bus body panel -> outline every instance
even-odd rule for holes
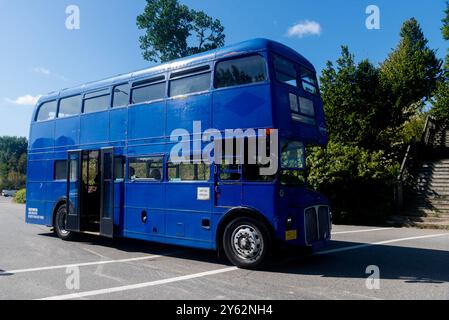
[[[213,128],[220,130],[232,129],[263,128],[269,128],[273,126],[271,107],[271,94],[269,84],[263,84],[250,87],[246,87],[231,89],[228,88],[215,91],[213,97]]]
[[[203,93],[205,94],[192,95],[192,96],[169,99],[167,102],[166,121],[166,136],[169,137],[174,130],[185,130],[190,133],[193,131],[193,121],[201,122],[201,126],[205,129],[212,128],[211,123],[211,117],[212,93]]]
[[[32,123],[30,132],[30,138],[29,142],[30,146],[30,150],[39,151],[37,150],[50,149],[55,146],[55,141],[54,137],[55,131],[55,121],[46,121],[48,122],[36,123]]]
[[[115,145],[119,145],[124,146],[125,144],[126,137],[128,130],[128,108],[119,108],[117,109],[112,109],[110,112],[110,121],[109,125],[110,129],[110,141]]]
[[[90,114],[85,114],[80,117],[79,132],[79,137],[80,145],[88,145],[106,143],[107,145],[110,140],[109,137],[109,125],[110,121],[109,116],[109,111],[103,111]]]
[[[140,140],[147,139],[157,137],[166,137],[166,101],[161,102],[157,102],[146,104],[135,105],[129,108],[128,113],[128,142],[129,146],[143,144],[145,142]]]
[[[58,121],[54,121],[55,123],[55,148],[62,147],[66,150],[71,148],[70,147],[74,148],[80,144],[79,136],[80,136],[80,116],[70,117],[71,118],[59,119]],[[88,130],[94,134],[97,130],[96,126],[92,128],[95,130]]]
[[[115,236],[132,238],[207,249],[217,249],[217,231],[220,224],[230,211],[244,208],[253,212],[269,223],[278,240],[286,241],[286,232],[288,228],[298,230],[298,238],[290,239],[288,243],[301,246],[308,245],[304,234],[305,224],[304,211],[311,206],[329,206],[328,199],[303,187],[290,189],[282,185],[278,179],[271,182],[223,181],[215,174],[216,166],[210,166],[211,175],[208,181],[183,182],[167,181],[167,163],[172,147],[180,141],[169,136],[172,132],[179,129],[192,133],[194,122],[200,122],[202,131],[213,128],[223,131],[227,129],[259,129],[272,128],[279,129],[280,139],[297,139],[307,144],[324,145],[328,142],[323,107],[319,94],[313,95],[299,88],[289,87],[276,81],[271,57],[274,52],[315,72],[314,66],[302,56],[284,45],[263,39],[257,39],[143,70],[61,91],[41,98],[34,113],[30,131],[29,157],[27,187],[27,223],[52,225],[54,211],[58,202],[66,197],[67,182],[55,180],[55,161],[67,160],[67,151],[74,150],[92,151],[114,146],[116,156],[124,156],[123,178],[114,183],[114,214]],[[170,85],[167,83],[165,99],[131,105],[131,91],[129,91],[129,105],[93,113],[40,122],[35,121],[39,111],[39,106],[44,102],[106,88],[112,89],[115,85],[127,83],[132,87],[135,82],[163,75],[168,83],[172,74],[200,65],[210,66],[211,78],[218,63],[238,57],[245,57],[256,55],[264,57],[267,64],[267,80],[255,84],[216,89],[212,80],[210,90],[189,95],[170,98]],[[133,158],[162,156],[164,161],[162,182],[134,181],[130,179],[129,160]],[[289,98],[290,93],[311,100],[315,110],[315,124],[306,124],[293,120]],[[207,144],[204,140],[201,144],[194,144],[190,155],[199,154]],[[293,225],[286,226],[286,220],[293,217]],[[323,244],[325,239],[311,245]]]

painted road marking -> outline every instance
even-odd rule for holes
[[[122,286],[105,289],[96,290],[83,292],[64,295],[50,297],[36,300],[63,300],[78,299],[92,296],[101,295],[132,290],[161,285],[171,283],[183,281],[200,278],[208,276],[226,273],[238,270],[236,266],[227,268],[205,272],[183,276],[149,282],[131,285]]]
[[[367,229],[361,230],[347,231],[337,232],[333,232],[332,235],[348,234],[357,233],[370,232],[383,231],[395,229],[396,228],[376,228],[374,229]]]
[[[421,236],[405,238],[390,240],[382,241],[374,243],[364,244],[357,245],[340,248],[322,251],[317,252],[313,255],[320,255],[350,251],[369,247],[394,243],[408,241],[412,240],[416,240],[432,238],[447,236],[449,236],[449,233],[446,233],[442,234],[438,234]]]
[[[200,273],[178,277],[154,281],[131,285],[122,286],[104,289],[95,290],[64,295],[55,296],[41,299],[36,300],[62,300],[79,299],[88,297],[132,290],[167,284],[177,282],[200,278],[212,275],[227,273],[239,270],[237,267],[232,267],[206,272]],[[355,250],[373,246],[382,245],[413,240],[433,238],[445,236],[449,236],[448,232],[443,234],[439,234],[396,239],[383,241],[369,244],[364,244],[342,248],[318,252],[314,255],[321,255]]]
[[[0,271],[0,275],[14,274],[35,272],[52,270],[63,269],[78,267],[92,266],[99,265],[114,264],[132,262],[150,260],[155,260],[153,259],[174,255],[179,252],[170,253],[161,255],[151,255],[142,257],[114,260],[99,261],[93,262],[73,264],[53,266],[41,267],[34,268],[13,270],[5,271]]]

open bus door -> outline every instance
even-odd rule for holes
[[[68,231],[79,232],[81,227],[81,215],[80,209],[82,192],[81,191],[81,182],[82,160],[82,152],[79,150],[75,151],[68,151],[67,182],[67,200],[68,204],[67,208],[68,212],[67,214],[66,229]]]
[[[100,233],[101,235],[109,238],[113,238],[114,234],[114,174],[115,170],[114,167],[115,163],[114,158],[114,148],[106,148],[101,150],[101,182],[100,186],[101,192],[101,199],[100,222]]]

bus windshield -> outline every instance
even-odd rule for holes
[[[305,148],[303,143],[296,141],[286,141],[282,144],[281,157],[281,183],[284,185],[305,185],[306,181],[306,165]]]
[[[306,166],[305,153],[305,148],[303,143],[295,141],[285,141],[282,146],[281,161],[281,165],[282,169],[305,170]]]

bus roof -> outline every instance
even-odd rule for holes
[[[306,67],[315,72],[313,65],[304,57],[292,49],[278,42],[262,38],[250,40],[224,47],[194,55],[151,67],[146,69],[120,75],[102,80],[86,83],[76,87],[64,89],[50,93],[41,97],[38,102],[38,106],[43,102],[63,97],[70,96],[87,92],[102,89],[114,85],[151,77],[153,75],[168,72],[179,69],[181,69],[222,58],[241,54],[267,50],[268,49],[283,55],[286,57],[299,62]]]

